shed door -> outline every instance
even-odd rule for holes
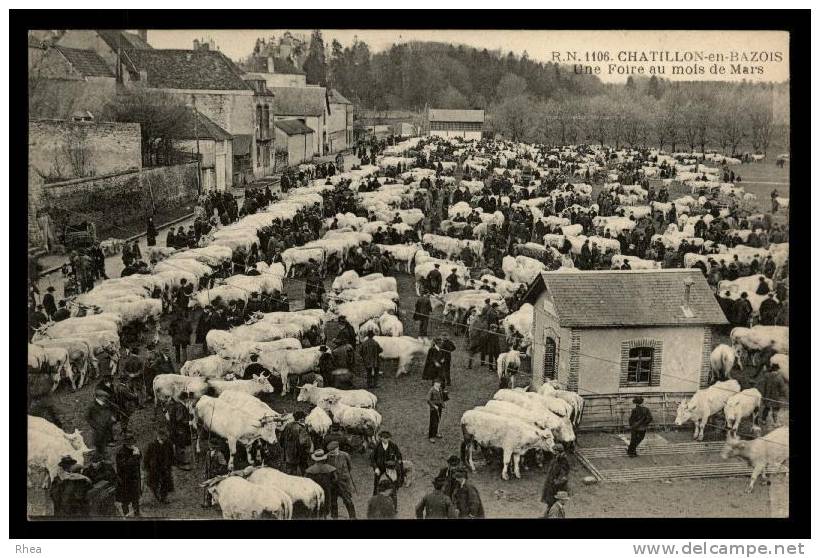
[[[556,371],[557,351],[557,347],[555,339],[551,337],[547,337],[545,341],[544,366],[544,381],[555,379]]]

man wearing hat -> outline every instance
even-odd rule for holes
[[[377,378],[380,365],[380,355],[384,349],[374,340],[374,332],[371,330],[367,332],[367,337],[362,343],[360,347],[360,353],[362,361],[367,377],[367,388],[377,388]]]
[[[778,424],[778,414],[780,409],[784,402],[788,401],[788,387],[777,363],[772,363],[767,371],[757,384],[757,388],[762,396],[762,411],[760,417],[760,422],[766,424],[770,412],[772,417],[772,422],[776,427]]]
[[[479,493],[475,486],[468,482],[466,472],[463,468],[459,468],[454,474],[457,484],[456,488],[453,495],[453,501],[458,511],[458,517],[471,519],[476,518],[484,518],[485,515],[482,501]]]
[[[643,406],[643,397],[637,395],[632,401],[635,405],[629,420],[629,424],[631,433],[629,445],[627,449],[627,454],[631,457],[637,457],[636,451],[638,446],[644,438],[648,427],[652,423],[653,419],[652,415],[649,409]]]
[[[133,515],[137,517],[140,515],[139,502],[142,491],[141,467],[142,457],[140,450],[135,444],[135,437],[129,433],[124,436],[123,444],[116,454],[117,486],[116,501],[120,503],[123,515],[126,516],[133,511]]]
[[[89,465],[82,470],[82,474],[90,479],[93,484],[103,481],[109,482],[112,486],[116,485],[117,479],[115,470],[112,464],[97,453],[91,455]]]
[[[155,439],[147,447],[145,453],[145,467],[147,474],[147,483],[157,501],[163,504],[167,503],[167,495],[174,490],[172,467],[174,460],[174,450],[168,439],[167,429],[163,426],[158,429]]]
[[[457,517],[458,512],[453,503],[451,498],[447,495],[443,489],[446,480],[440,477],[436,477],[433,481],[434,490],[425,495],[416,507],[416,517],[419,519],[447,519]]]
[[[36,330],[49,321],[48,318],[44,312],[42,304],[36,304],[36,310],[29,315],[29,333],[28,340],[31,341]]]
[[[110,406],[110,396],[108,392],[103,389],[97,388],[94,393],[94,399],[87,409],[85,415],[86,422],[89,424],[92,430],[92,444],[95,450],[99,455],[104,456],[107,454],[107,445],[113,441],[113,425],[115,421],[114,415]]]
[[[323,504],[318,512],[317,517],[323,519],[327,517],[331,507],[337,507],[334,505],[337,501],[336,489],[337,481],[337,471],[335,467],[327,463],[328,456],[323,449],[317,449],[310,455],[314,463],[305,470],[305,477],[312,480],[322,487],[325,496]]]
[[[306,414],[302,411],[295,411],[293,414],[294,421],[286,425],[281,434],[280,441],[284,455],[285,467],[284,472],[294,475],[302,475],[308,467],[308,461],[312,448],[312,442],[309,434],[305,426]]]
[[[392,483],[388,480],[384,480],[376,485],[374,489],[374,494],[369,500],[368,504],[367,519],[395,519],[397,511],[393,500],[390,495],[393,488]]]
[[[54,293],[55,289],[52,285],[46,288],[47,292],[42,299],[42,304],[46,314],[49,318],[53,320],[57,310],[53,293]]]
[[[555,443],[553,447],[553,456],[548,466],[542,492],[542,496],[541,501],[546,504],[548,508],[555,502],[555,495],[558,491],[567,490],[568,478],[570,470],[569,462],[564,452],[564,446],[560,443]]]
[[[422,374],[422,379],[430,381],[431,380],[443,378],[444,374],[445,355],[440,346],[442,342],[441,337],[435,337],[432,345],[427,353]]]
[[[440,470],[436,478],[442,480],[442,491],[449,497],[451,498],[458,484],[455,479],[455,472],[462,466],[461,459],[456,455],[451,455],[447,461],[447,466],[441,469]]]
[[[390,432],[385,430],[379,433],[380,440],[379,444],[373,450],[370,461],[374,472],[374,487],[373,491],[374,495],[380,490],[378,488],[381,477],[387,469],[387,464],[390,460],[395,463],[398,476],[396,480],[400,485],[404,483],[404,471],[402,455],[398,447],[392,440],[392,436]]]
[[[561,519],[565,518],[565,504],[569,499],[569,494],[565,491],[560,491],[555,494],[555,502],[548,509],[545,514],[544,518],[557,518]]]
[[[442,277],[441,273],[439,269],[440,265],[436,263],[433,270],[428,273],[426,278],[428,287],[431,293],[436,294],[441,293]]]
[[[438,346],[443,355],[442,377],[443,383],[442,387],[446,389],[452,385],[451,378],[451,369],[452,355],[456,348],[455,344],[453,342],[449,337],[449,335],[446,331],[441,334]]]
[[[73,457],[66,455],[61,458],[58,471],[50,486],[49,493],[53,503],[54,518],[79,517],[89,517],[89,510],[88,493],[92,485],[90,479],[76,471],[79,465]]]
[[[349,519],[356,519],[356,512],[352,497],[352,493],[356,488],[351,472],[352,468],[352,464],[350,456],[347,452],[341,450],[339,442],[334,439],[327,444],[327,463],[336,469],[336,475],[335,496],[330,503],[330,513],[332,518],[338,518],[338,497],[342,498]]]
[[[775,325],[778,314],[780,311],[780,305],[774,298],[774,292],[767,292],[767,298],[762,301],[759,308],[760,324],[768,326]]]
[[[442,379],[438,377],[433,380],[432,386],[428,394],[427,403],[429,410],[428,438],[431,443],[435,443],[436,439],[443,438],[439,433],[439,426],[445,405],[444,393],[441,387],[442,383]]]
[[[354,329],[345,316],[341,315],[338,320],[340,330],[337,334],[334,341],[338,346],[345,345],[349,345],[354,349],[356,345],[356,334]]]
[[[426,337],[428,334],[428,325],[430,316],[432,313],[432,307],[429,295],[426,289],[422,288],[421,295],[417,298],[414,309],[413,320],[419,322],[419,337]]]

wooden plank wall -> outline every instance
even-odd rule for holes
[[[594,395],[584,396],[585,404],[580,425],[576,431],[588,431],[603,430],[621,432],[628,430],[628,420],[634,406],[632,402],[633,397],[640,395],[644,398],[644,404],[652,413],[654,420],[652,429],[664,429],[673,427],[678,405],[683,399],[691,397],[692,393],[660,392],[651,393],[629,393],[605,395]]]

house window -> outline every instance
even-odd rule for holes
[[[638,387],[659,387],[661,382],[662,359],[663,345],[661,340],[643,338],[621,342],[621,371],[619,384],[621,388]]]
[[[547,337],[545,341],[544,366],[544,381],[555,379],[556,374],[557,352],[557,345],[555,339],[551,337]]]
[[[627,377],[627,383],[633,385],[648,385],[650,381],[652,366],[654,355],[654,349],[649,347],[636,347],[629,350]]]

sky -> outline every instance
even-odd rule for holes
[[[373,52],[385,50],[393,44],[409,41],[437,41],[520,54],[526,51],[530,59],[546,62],[582,63],[592,72],[598,65],[598,77],[605,83],[624,83],[630,74],[650,76],[651,66],[665,71],[657,76],[673,80],[767,81],[782,82],[789,78],[788,33],[776,31],[651,31],[447,30],[345,30],[323,29],[322,33],[327,47],[334,38],[347,47],[357,37],[368,44]],[[281,36],[285,29],[263,30],[148,30],[148,42],[156,48],[190,49],[194,39],[213,38],[220,50],[235,61],[250,54],[258,37]],[[650,57],[657,51],[666,51],[669,58],[677,56],[678,61],[653,62]],[[731,60],[732,54],[745,55],[748,60]],[[310,30],[294,31],[302,34],[309,40]],[[686,73],[673,74],[673,64]],[[700,55],[701,60],[686,60],[687,57]],[[575,62],[568,59],[568,53],[575,54]]]

